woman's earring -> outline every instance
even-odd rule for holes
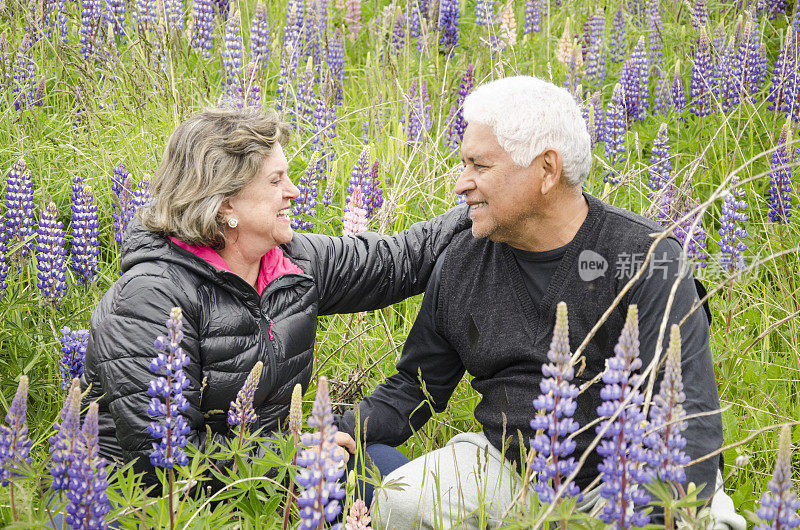
[[[232,217],[227,220],[227,223],[230,228],[236,228],[238,225],[238,219],[234,217]]]

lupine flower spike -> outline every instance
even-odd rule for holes
[[[644,397],[636,386],[641,376],[636,373],[642,365],[639,354],[638,309],[633,303],[628,309],[626,321],[618,342],[614,349],[616,355],[608,359],[603,378],[605,385],[601,390],[602,403],[597,409],[598,416],[607,418],[597,428],[597,432],[605,432],[597,451],[604,459],[598,467],[601,477],[600,495],[608,501],[600,516],[603,521],[620,529],[626,529],[647,524],[650,517],[646,514],[634,510],[635,506],[645,506],[651,498],[642,485],[651,481],[645,466],[650,458],[643,446],[645,415],[641,408]],[[609,419],[616,414],[615,420]]]
[[[150,381],[147,394],[152,398],[147,413],[154,418],[164,418],[164,422],[157,420],[152,422],[148,428],[149,434],[161,442],[154,442],[150,460],[154,466],[171,469],[176,465],[186,465],[188,461],[184,449],[187,443],[186,435],[190,430],[185,419],[180,413],[186,410],[189,404],[182,392],[190,383],[182,370],[190,361],[180,345],[183,336],[182,325],[182,310],[178,307],[173,307],[167,321],[168,337],[160,336],[154,342],[158,355],[150,362],[149,370],[160,377]]]
[[[303,489],[297,499],[300,517],[299,530],[314,530],[324,521],[331,523],[336,519],[341,511],[340,501],[345,495],[345,491],[338,482],[345,470],[344,462],[338,446],[335,442],[335,436],[338,429],[334,424],[326,378],[321,377],[318,382],[316,396],[311,414],[308,419],[308,426],[318,431],[304,434],[301,441],[305,447],[297,458],[297,464],[303,468],[294,479]]]
[[[686,400],[683,390],[681,366],[681,339],[679,325],[673,324],[671,328],[669,346],[666,354],[665,371],[660,387],[659,394],[655,396],[650,412],[650,433],[644,440],[651,451],[653,476],[665,482],[683,483],[686,479],[684,467],[691,459],[683,452],[687,442],[682,433],[688,424],[682,419],[685,415],[682,403]]]
[[[789,147],[791,141],[789,124],[785,123],[782,129],[777,142],[777,148],[771,155],[771,167],[769,193],[769,206],[768,217],[770,222],[784,224],[788,223],[792,215],[793,199],[792,195],[793,189],[792,173],[796,158],[794,150]]]
[[[259,360],[251,370],[248,375],[242,388],[238,393],[235,401],[232,401],[228,413],[228,424],[231,426],[241,426],[243,431],[246,425],[257,420],[253,402],[255,391],[259,382],[263,368],[263,363]]]
[[[259,69],[264,69],[268,67],[270,52],[270,32],[267,9],[260,0],[256,6],[251,25],[250,35],[251,61],[256,64]]]
[[[544,377],[540,383],[541,394],[533,401],[533,407],[539,411],[530,423],[531,428],[538,432],[531,441],[531,450],[536,451],[536,456],[531,464],[531,470],[537,473],[538,482],[534,487],[541,502],[552,503],[563,488],[560,498],[580,496],[579,487],[573,482],[566,483],[566,478],[575,470],[577,463],[571,455],[577,444],[569,437],[580,427],[572,417],[577,407],[576,399],[579,389],[572,383],[574,369],[570,362],[571,357],[569,339],[567,305],[562,301],[557,306],[556,321],[548,356],[550,362],[542,365],[542,370]]]
[[[79,192],[72,203],[72,220],[70,224],[72,239],[71,245],[72,267],[75,274],[77,285],[89,285],[97,282],[98,274],[98,262],[99,246],[98,241],[99,229],[98,210],[93,198],[92,189],[87,185],[81,183],[78,187]]]
[[[51,201],[42,214],[37,232],[37,258],[38,280],[37,284],[43,301],[56,309],[60,308],[63,297],[67,289],[66,278],[67,267],[63,225],[58,219],[58,212],[55,204]]]
[[[620,180],[619,172],[614,168],[626,160],[626,156],[625,135],[627,130],[625,116],[625,95],[621,84],[617,84],[614,88],[613,94],[608,106],[605,117],[603,130],[605,138],[605,148],[608,162],[612,169],[611,172],[604,175],[604,181],[614,185],[618,184]]]
[[[748,233],[742,224],[748,220],[748,215],[744,212],[748,207],[744,189],[740,186],[738,177],[734,176],[731,181],[729,189],[730,193],[725,197],[722,208],[721,226],[719,230],[720,239],[720,264],[724,270],[729,272],[735,269],[741,269],[745,267],[743,254],[747,249],[747,245],[744,241]]]
[[[240,31],[240,14],[237,10],[228,20],[226,24],[222,55],[225,69],[225,74],[222,79],[223,83],[222,90],[222,98],[228,101],[234,107],[243,101],[242,72],[243,62],[242,47],[242,39]]]
[[[686,108],[687,102],[684,85],[680,72],[680,62],[678,59],[676,62],[673,80],[671,86],[672,101],[676,111],[680,112]]]
[[[710,114],[712,110],[710,83],[714,72],[711,60],[709,39],[704,25],[700,29],[700,36],[698,40],[694,55],[690,88],[691,104],[691,112],[697,116],[705,116]]]
[[[666,181],[670,179],[672,168],[669,154],[668,137],[668,129],[666,123],[662,123],[654,140],[650,165],[648,169],[650,176],[650,181],[647,183],[650,190],[646,196],[652,197],[654,193],[661,189]]]
[[[774,472],[768,486],[769,490],[763,493],[756,515],[764,522],[757,526],[755,530],[788,530],[800,526],[800,516],[797,515],[800,508],[800,500],[793,490],[791,458],[791,430],[788,425],[784,425],[781,430],[778,447],[778,452]]]
[[[443,50],[449,52],[459,44],[459,32],[460,2],[457,0],[441,0],[439,7],[439,15],[438,26],[440,33],[440,45]]]
[[[0,486],[8,486],[12,477],[17,475],[17,471],[22,463],[31,463],[30,450],[32,443],[28,436],[28,427],[26,422],[27,402],[29,383],[28,377],[23,375],[20,379],[17,390],[5,418],[5,424],[0,424]]]
[[[69,484],[68,471],[73,461],[77,458],[79,453],[80,413],[81,397],[80,382],[78,378],[73,378],[68,389],[67,395],[60,414],[60,421],[54,424],[55,433],[49,438],[51,461],[50,473],[52,477],[51,488],[56,491],[66,490]]]
[[[192,29],[193,33],[192,38],[191,45],[206,58],[210,58],[212,55],[211,51],[213,48],[213,33],[214,29],[213,22],[214,14],[212,0],[194,0],[193,7],[193,18]]]
[[[69,483],[66,496],[68,501],[65,512],[65,520],[75,530],[104,530],[108,528],[105,518],[110,509],[110,504],[106,491],[108,485],[105,459],[99,455],[98,430],[98,405],[95,401],[89,405],[82,430],[79,436],[79,452],[72,461],[69,470]]]
[[[541,32],[542,0],[527,0],[525,8],[525,16],[523,28],[523,33],[528,34],[532,32]]]
[[[34,213],[33,190],[30,172],[24,158],[14,163],[8,175],[6,183],[6,194],[5,233],[7,238],[6,243],[9,251],[13,251],[20,244],[17,254],[19,262],[27,259],[34,247]]]
[[[355,235],[367,230],[367,211],[364,205],[364,199],[361,186],[356,186],[352,193],[348,203],[345,208],[343,223],[343,235]]]
[[[89,330],[85,329],[72,330],[68,327],[64,327],[60,330],[61,334],[58,341],[61,345],[62,360],[59,365],[59,369],[62,375],[62,381],[61,386],[62,390],[67,390],[70,383],[73,379],[82,376],[84,369],[85,354],[89,336]]]
[[[369,515],[369,506],[368,508],[362,499],[356,499],[351,507],[345,522],[344,530],[371,530],[371,518]]]

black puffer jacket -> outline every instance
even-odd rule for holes
[[[270,283],[260,296],[254,288],[238,276],[215,267],[134,221],[129,229],[123,251],[121,278],[108,290],[91,317],[91,331],[81,385],[84,390],[91,385],[86,401],[99,401],[100,445],[103,456],[128,461],[137,458],[136,471],[153,471],[148,459],[154,440],[148,433],[148,382],[155,377],[149,370],[156,336],[166,334],[165,322],[172,306],[182,307],[184,338],[181,345],[191,360],[185,371],[191,385],[184,391],[190,406],[185,414],[191,429],[189,440],[200,447],[205,443],[207,423],[214,434],[227,434],[226,414],[253,365],[260,359],[265,366],[253,400],[258,418],[255,428],[263,427],[266,433],[276,430],[287,416],[293,387],[298,382],[307,387],[311,374],[318,315],[363,311],[383,307],[423,291],[436,259],[456,232],[470,225],[464,206],[427,222],[418,223],[394,237],[383,237],[373,233],[340,237],[296,233],[292,241],[282,247],[285,257],[304,272],[281,275]]]

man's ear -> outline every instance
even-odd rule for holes
[[[560,153],[553,149],[549,149],[541,154],[541,166],[543,170],[542,185],[542,194],[546,194],[554,190],[561,181],[562,175],[562,159]]]

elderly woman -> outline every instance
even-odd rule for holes
[[[86,399],[99,402],[101,452],[105,457],[126,461],[138,459],[134,468],[155,478],[149,458],[154,440],[148,432],[148,383],[154,376],[147,368],[155,354],[153,339],[166,333],[165,324],[172,306],[182,307],[184,336],[181,345],[191,361],[184,370],[191,384],[183,391],[190,405],[184,414],[191,429],[188,440],[201,447],[206,441],[206,426],[216,436],[230,434],[225,415],[251,369],[259,360],[265,365],[255,393],[256,425],[268,434],[281,428],[287,417],[294,384],[309,385],[318,315],[364,311],[383,307],[423,291],[436,259],[455,233],[469,225],[465,209],[458,209],[388,238],[372,233],[341,237],[293,233],[289,217],[291,203],[300,193],[290,179],[284,150],[290,131],[274,112],[207,110],[187,119],[173,132],[151,184],[152,201],[129,226],[122,252],[122,276],[106,293],[91,317],[91,330],[81,387],[91,387]],[[354,451],[353,439],[342,433],[337,442]]]

